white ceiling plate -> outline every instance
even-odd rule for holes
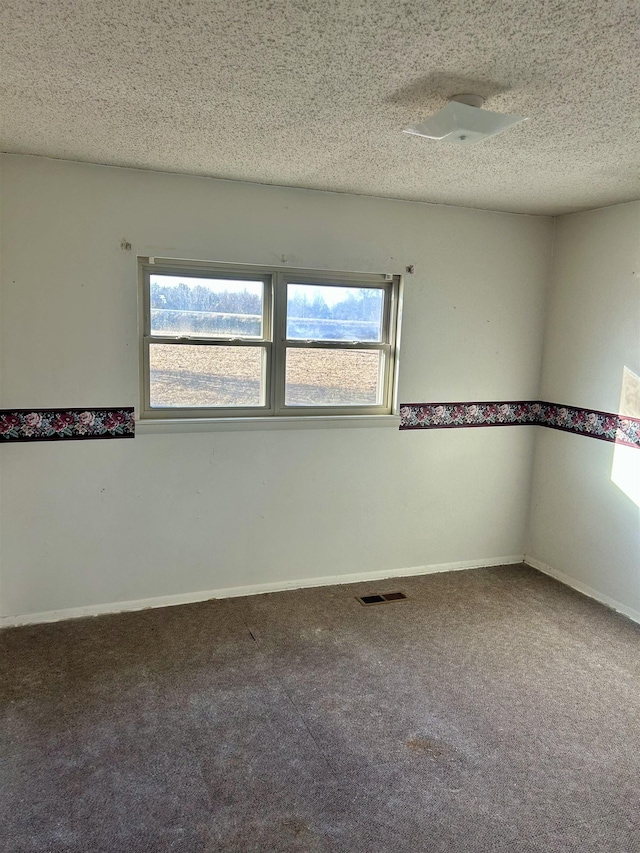
[[[418,124],[404,129],[405,133],[448,143],[465,145],[474,144],[527,120],[524,116],[501,114],[453,100],[451,100],[442,109]]]
[[[524,3],[518,0],[136,0],[4,0],[0,7],[0,147],[3,151],[225,178],[520,212],[556,214],[640,198],[640,4],[635,0],[558,0],[552,3]],[[530,120],[478,145],[437,145],[401,132],[437,111],[456,93],[467,91],[483,96],[490,111],[530,116]]]

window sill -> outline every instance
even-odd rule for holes
[[[294,429],[356,428],[385,427],[400,429],[400,416],[393,415],[350,415],[283,417],[249,417],[223,418],[155,419],[137,420],[136,425],[136,435],[210,432],[216,431]]]

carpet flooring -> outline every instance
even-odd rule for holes
[[[640,849],[640,627],[525,566],[509,566],[396,580],[295,591],[6,630],[0,634],[2,706],[0,848],[4,853],[223,853],[501,853],[638,853]],[[363,608],[355,594],[404,591],[408,600]]]

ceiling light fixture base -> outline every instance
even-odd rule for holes
[[[404,129],[404,133],[428,138],[449,143],[464,145],[473,144],[501,132],[526,120],[524,116],[502,114],[483,109],[484,100],[481,96],[470,94],[453,95],[443,108],[419,124]]]

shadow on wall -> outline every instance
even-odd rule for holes
[[[640,455],[635,449],[616,442],[613,457],[611,480],[616,486],[640,508]],[[623,370],[619,411],[620,417],[640,418],[640,378],[635,373],[625,366]]]

